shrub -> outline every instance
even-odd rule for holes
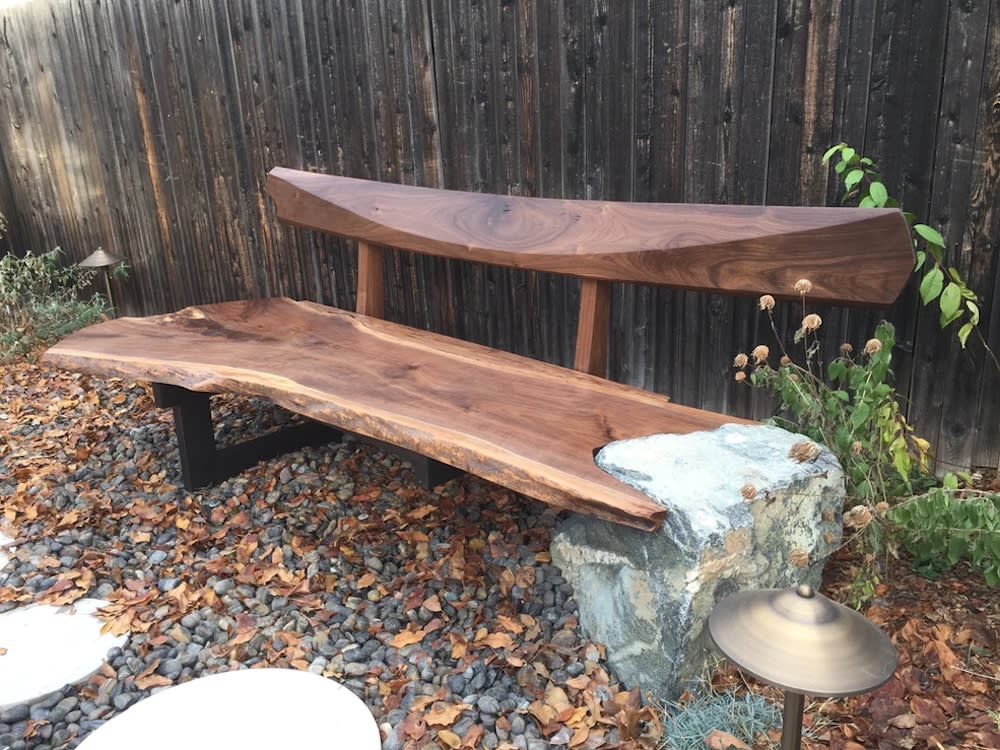
[[[934,488],[924,494],[902,502],[888,511],[888,518],[899,525],[900,541],[913,557],[913,568],[927,578],[936,578],[962,560],[981,571],[988,586],[1000,585],[1000,493],[984,493],[958,490],[957,480],[952,474],[945,478],[945,486]]]
[[[750,368],[749,383],[770,391],[779,398],[779,409],[771,421],[791,431],[801,433],[826,446],[838,457],[846,475],[848,495],[855,500],[872,504],[884,502],[912,493],[914,486],[926,485],[929,469],[929,443],[914,433],[901,411],[897,394],[891,383],[891,365],[895,334],[892,324],[881,323],[873,336],[858,350],[846,343],[841,346],[839,355],[823,369],[817,332],[823,322],[818,315],[806,312],[804,298],[811,284],[803,278],[796,286],[803,298],[803,318],[793,340],[802,348],[797,361],[789,354],[775,325],[773,296],[763,295],[759,305],[767,314],[781,354],[778,366],[772,366],[770,348],[759,344],[749,356],[740,353],[734,361],[738,380],[746,380],[745,368]]]
[[[51,252],[40,255],[29,253],[22,257],[7,255],[0,259],[0,363],[22,355],[29,355],[41,346],[55,341],[76,329],[100,320],[108,311],[107,301],[98,293],[85,300],[79,300],[78,295],[92,280],[93,272],[74,266],[66,266],[61,263],[61,251],[57,248]]]

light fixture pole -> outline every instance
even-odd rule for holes
[[[111,308],[113,315],[115,310],[111,290],[109,268],[116,266],[124,261],[124,259],[107,252],[103,248],[99,247],[86,258],[78,263],[78,267],[97,268],[101,270],[104,278],[109,307]]]

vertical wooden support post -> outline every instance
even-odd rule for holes
[[[384,248],[362,241],[358,241],[358,278],[356,312],[365,315],[378,318],[384,318]]]
[[[209,393],[191,391],[177,386],[154,383],[154,400],[158,407],[172,407],[180,460],[183,486],[189,490],[213,484],[216,480],[216,451]]]
[[[611,285],[609,281],[584,278],[581,282],[579,313],[574,363],[575,369],[603,377],[607,377],[608,343],[611,293]]]

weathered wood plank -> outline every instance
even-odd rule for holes
[[[979,108],[979,99],[987,40],[989,3],[982,1],[951,5],[948,22],[941,109],[931,189],[930,222],[940,228],[949,250],[949,263],[968,276],[972,261],[972,247],[962,244],[962,228],[966,224]],[[926,375],[912,392],[909,414],[933,443],[940,471],[970,466],[976,405],[968,396],[976,392],[984,363],[982,348],[974,347],[960,353],[953,329],[940,330],[936,304],[923,308],[916,334],[914,355],[917,368],[926,368]],[[940,388],[941,377],[949,381],[949,388]],[[949,361],[950,367],[944,370],[938,362]]]
[[[949,2],[913,2],[909,0],[883,0],[877,12],[869,97],[865,152],[877,161],[890,193],[900,199],[904,207],[922,219],[933,221],[928,212],[930,200],[936,125],[939,116]],[[918,317],[922,310],[917,293],[917,284],[906,287],[892,318],[896,324],[899,349],[894,360],[894,369],[903,392],[911,392],[917,381],[934,384],[936,375],[928,371],[920,372],[920,365],[914,361]]]
[[[660,432],[682,433],[715,428],[736,419],[670,404],[665,397],[588,375],[427,332],[309,303],[276,298],[189,308],[175,314],[146,318],[121,318],[78,331],[49,350],[44,358],[54,365],[110,376],[152,380],[201,392],[236,393],[266,397],[307,417],[424,454],[554,505],[644,529],[655,529],[663,520],[665,509],[595,467],[593,452],[610,441]]]
[[[1000,214],[1000,15],[991,14],[991,18],[978,115],[968,219],[962,237],[962,254],[971,256],[969,279],[985,303],[981,325],[989,345],[995,353],[1000,352]],[[987,361],[979,385],[976,413],[973,422],[975,433],[971,466],[1000,469],[1000,384],[1000,372]]]
[[[268,188],[282,219],[300,226],[388,246],[447,257],[608,280],[640,281],[689,289],[753,294],[767,290],[776,295],[793,296],[795,281],[805,276],[813,281],[813,299],[888,305],[908,278],[913,255],[907,226],[899,211],[888,210],[652,204],[554,200],[433,190],[275,168],[269,175]]]

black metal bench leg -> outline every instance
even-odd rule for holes
[[[161,407],[172,407],[180,459],[183,486],[190,490],[213,484],[216,479],[217,454],[210,405],[210,394],[192,391],[173,385],[154,383],[154,402]]]
[[[432,489],[466,473],[466,471],[415,452],[374,438],[358,435],[353,435],[357,440],[367,443],[387,452],[392,453],[402,461],[410,461],[415,482],[425,489]]]
[[[432,489],[453,479],[464,474],[465,472],[452,466],[418,454],[413,454],[405,457],[412,463],[414,478],[419,485],[426,489]]]
[[[308,445],[317,445],[340,440],[343,433],[327,425],[311,421],[293,425],[275,432],[219,449],[215,444],[210,404],[210,394],[192,391],[178,386],[153,383],[154,399],[157,406],[173,408],[180,460],[183,486],[189,490],[210,486],[239,473],[261,461],[265,461]]]

